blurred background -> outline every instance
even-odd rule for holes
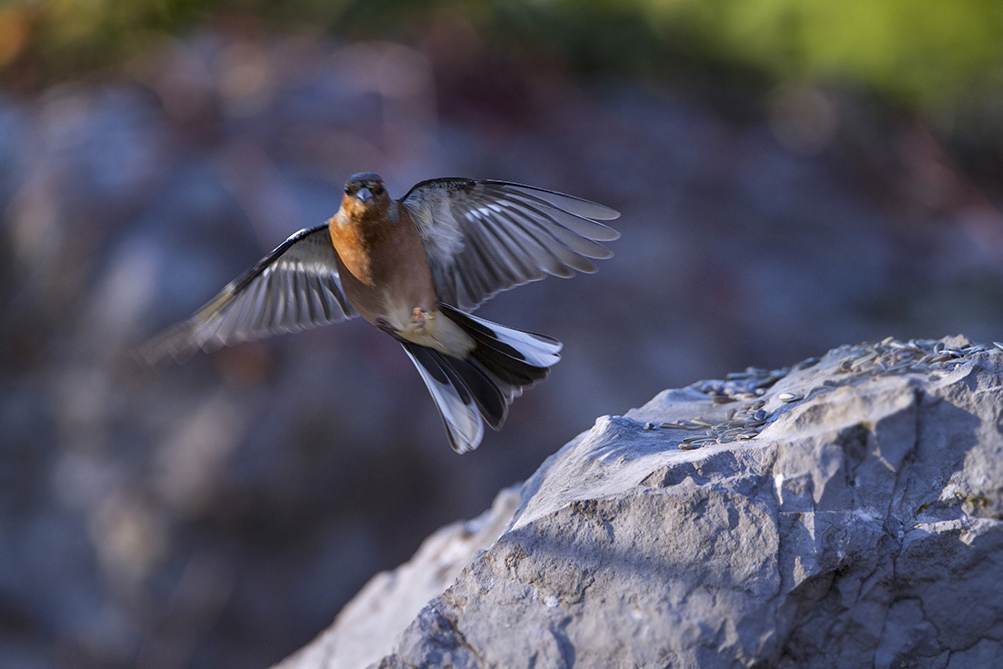
[[[3,667],[257,667],[278,661],[314,637],[374,573],[406,561],[429,531],[486,509],[498,489],[528,476],[548,456],[603,414],[621,414],[662,390],[752,366],[783,367],[843,343],[964,333],[978,342],[1003,338],[1003,15],[996,0],[812,2],[808,0],[577,0],[409,2],[405,0],[7,0],[0,7],[0,661]],[[614,256],[594,275],[542,281],[496,297],[479,315],[563,339],[565,356],[548,381],[516,401],[506,427],[463,458],[450,451],[433,403],[400,346],[361,321],[228,349],[155,374],[130,365],[127,349],[193,311],[288,235],[332,215],[349,174],[378,171],[398,197],[420,179],[451,175],[512,180],[576,194],[622,210]]]

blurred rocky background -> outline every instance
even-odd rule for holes
[[[0,9],[0,661],[3,667],[255,667],[277,662],[319,633],[369,576],[406,560],[430,530],[486,509],[498,489],[530,475],[542,460],[603,414],[620,414],[664,389],[744,368],[785,366],[843,343],[964,333],[977,342],[1003,338],[1003,17],[994,0],[846,2],[626,0],[450,1],[320,0],[8,0]],[[478,312],[485,317],[563,339],[566,356],[547,382],[518,400],[503,431],[489,434],[478,451],[460,458],[450,451],[430,397],[398,345],[361,321],[237,347],[156,373],[132,366],[127,349],[194,310],[288,235],[332,215],[347,175],[377,170],[398,197],[419,179],[451,175],[506,179],[582,195],[622,210],[614,257],[593,276],[547,280],[500,295]]]

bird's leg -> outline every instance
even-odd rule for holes
[[[419,306],[415,306],[411,316],[410,322],[414,329],[420,331],[424,330],[426,323],[431,317],[429,313]]]

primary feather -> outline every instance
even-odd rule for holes
[[[600,221],[617,219],[619,213],[608,207],[579,198],[535,187],[501,181],[446,178],[420,182],[400,200],[410,213],[421,238],[440,300],[464,310],[472,310],[499,292],[550,275],[569,277],[577,272],[592,273],[596,268],[591,260],[608,258],[613,254],[598,242],[615,240],[620,234]]]
[[[249,270],[233,281],[189,319],[174,326],[137,349],[136,356],[148,364],[153,366],[168,357],[182,363],[199,350],[209,351],[248,340],[335,323],[354,317],[357,313],[344,295],[327,225],[296,232]]]

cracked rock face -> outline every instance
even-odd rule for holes
[[[323,637],[286,663],[286,667],[403,666],[692,666],[943,667],[1002,666],[1003,648],[1003,351],[954,339],[845,346],[786,370],[752,370],[661,394],[624,417],[605,417],[546,461],[517,494],[505,492],[475,528],[460,533],[456,525],[434,534],[411,562],[372,583],[394,582],[393,591],[369,584]],[[397,603],[427,596],[431,599],[409,623]],[[363,650],[350,656],[343,651],[354,643]]]

